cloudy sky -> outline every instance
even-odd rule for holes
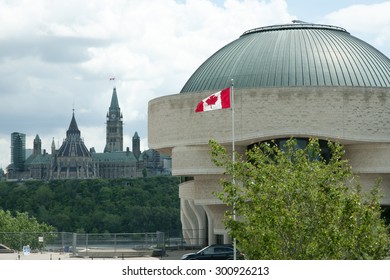
[[[119,102],[124,118],[124,146],[131,146],[131,138],[136,130],[141,138],[142,149],[147,149],[147,111],[148,101],[160,96],[178,93],[186,81],[201,63],[220,48],[239,37],[245,30],[268,25],[291,23],[295,19],[313,23],[329,24],[343,27],[353,35],[369,43],[390,57],[390,1],[360,0],[173,0],[97,0],[90,1],[67,0],[0,0],[0,168],[5,169],[10,162],[10,133],[15,132],[25,133],[27,138],[26,148],[30,148],[37,133],[42,138],[42,148],[49,152],[53,138],[58,148],[65,137],[74,107],[76,119],[87,147],[94,147],[98,152],[102,152],[105,144],[105,118],[110,102],[113,86],[117,88]],[[109,77],[115,77],[115,81],[110,81]]]

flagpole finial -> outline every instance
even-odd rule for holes
[[[231,79],[231,84],[233,87],[234,83],[234,79]]]

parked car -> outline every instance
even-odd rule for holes
[[[2,244],[0,244],[0,253],[14,253],[14,250],[13,250],[6,246]]]
[[[233,260],[234,258],[234,249],[232,245],[228,244],[221,245],[217,244],[215,244],[206,247],[195,253],[190,253],[186,254],[181,257],[181,260]],[[238,251],[237,254],[238,258],[242,258],[240,253]]]

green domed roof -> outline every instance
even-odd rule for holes
[[[253,29],[246,32],[237,39],[219,50],[202,64],[189,79],[182,89],[181,93],[222,89],[230,85],[230,80],[234,79],[234,88],[281,87],[306,86],[342,86],[365,87],[390,87],[390,59],[370,45],[348,33],[345,29],[333,26],[312,24],[289,24],[271,26]]]

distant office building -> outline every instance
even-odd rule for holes
[[[15,132],[11,134],[11,163],[9,167],[7,168],[8,172],[9,175],[16,179],[20,178],[18,176],[23,173],[25,168],[26,152],[26,135],[22,133],[16,132]]]
[[[16,132],[15,132],[11,134],[11,164],[13,164],[14,170],[19,171],[23,171],[24,166],[24,162],[26,159],[26,135],[22,133]]]

